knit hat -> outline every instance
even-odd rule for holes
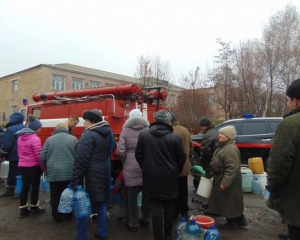
[[[68,126],[67,122],[59,122],[56,126],[55,128],[57,129],[61,128],[67,130],[68,130]]]
[[[298,80],[293,81],[289,87],[288,88],[286,92],[286,95],[291,98],[293,98],[300,99],[300,79],[296,79]]]
[[[202,118],[200,121],[200,126],[209,126],[211,124],[211,120],[208,118]]]
[[[132,109],[129,114],[130,119],[132,117],[138,117],[142,116],[142,112],[138,109]]]
[[[177,117],[174,113],[170,112],[171,116],[171,123],[179,121],[177,119]]]
[[[39,119],[38,121],[37,117],[36,119],[34,115],[29,115],[28,118],[28,127],[34,131],[36,131],[42,127],[42,125],[40,121]]]
[[[169,124],[171,123],[172,116],[171,115],[168,111],[164,110],[161,110],[159,111],[154,114],[154,118],[156,122],[163,122]]]
[[[220,129],[219,128],[219,132],[221,132],[227,136],[230,140],[233,140],[236,134],[236,130],[234,126],[228,126],[224,127]]]
[[[102,114],[101,110],[95,109],[91,109],[93,110],[87,110],[83,112],[83,116],[82,116],[84,120],[88,120],[93,123],[97,123],[103,120]]]

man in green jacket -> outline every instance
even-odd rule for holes
[[[283,121],[279,125],[275,134],[272,148],[270,152],[268,171],[268,179],[267,188],[271,194],[267,205],[279,212],[283,220],[287,223],[290,237],[291,240],[300,240],[300,209],[299,205],[300,201],[300,176],[299,172],[300,168],[300,78],[291,83],[286,92],[287,98],[287,105],[291,111],[285,116]]]

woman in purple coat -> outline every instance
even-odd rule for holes
[[[122,132],[121,132],[118,144],[118,153],[123,163],[123,171],[125,186],[127,187],[128,199],[128,203],[129,219],[128,226],[129,230],[133,231],[137,231],[140,225],[143,227],[148,227],[150,219],[150,207],[148,203],[147,199],[143,198],[142,205],[142,219],[139,220],[139,212],[137,202],[137,196],[143,184],[142,179],[142,171],[135,157],[135,151],[138,139],[140,133],[148,129],[149,127],[149,122],[142,117],[142,112],[138,109],[132,109],[129,114],[129,118],[124,124]]]

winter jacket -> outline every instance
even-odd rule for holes
[[[17,139],[18,137],[16,133],[17,132],[25,127],[23,123],[24,119],[24,117],[21,113],[17,112],[19,113],[14,113],[10,116],[9,121],[6,126],[5,125],[6,130],[4,133],[3,139],[3,143],[0,150],[0,158],[5,158],[10,161],[13,162],[18,162],[17,143]]]
[[[240,154],[239,150],[233,141],[230,141],[220,144],[215,151],[212,159],[210,165],[211,169],[213,173],[213,186],[210,199],[209,204],[207,211],[228,218],[235,218],[241,216],[244,210],[243,198],[242,185],[242,179],[240,161]],[[221,190],[220,185],[221,184],[227,187],[225,190]]]
[[[109,185],[110,181],[110,174],[109,169],[108,157],[110,153],[110,141],[111,129],[107,121],[101,121],[91,126],[85,130],[82,136],[77,145],[76,150],[77,156],[74,165],[71,182],[71,185],[75,187],[81,183],[85,176],[85,181],[86,191],[89,193],[91,201],[96,202],[104,202],[109,200],[110,196],[110,189]]]
[[[135,157],[135,151],[138,139],[139,134],[144,131],[148,129],[150,123],[142,117],[130,117],[125,123],[119,139],[118,146],[118,153],[123,163],[123,173],[126,187],[142,186],[142,171]]]
[[[191,165],[190,162],[190,154],[192,150],[192,143],[191,136],[187,129],[185,127],[181,126],[180,126],[178,122],[174,122],[170,125],[173,127],[173,132],[181,137],[182,142],[184,151],[186,155],[186,157],[182,172],[178,175],[181,176],[185,176],[189,175]]]
[[[21,130],[17,132],[18,138],[17,144],[18,150],[19,163],[18,164],[19,167],[28,167],[41,166],[41,162],[40,158],[41,148],[42,148],[41,139],[37,136],[36,132],[29,128],[26,127]]]
[[[267,173],[268,177],[268,181],[267,185],[270,192],[270,197],[269,199],[274,209],[278,211],[282,218],[286,223],[295,227],[300,228],[300,209],[299,205],[300,201],[300,176],[299,172],[300,166],[300,107],[298,107],[284,117],[283,121],[278,125],[273,142],[273,145],[269,155],[269,161]]]
[[[77,139],[72,134],[71,136],[65,128],[59,128],[54,131],[53,135],[48,138],[45,142],[41,154],[41,158],[42,162],[46,169],[47,173],[47,179],[49,182],[70,181],[71,177],[76,154],[75,149],[77,143]]]
[[[168,124],[160,122],[155,122],[150,125],[150,129],[141,133],[140,133],[136,149],[136,158],[142,170],[143,176],[143,194],[149,197],[162,200],[169,200],[177,198],[179,194],[178,185],[178,176],[181,172],[186,158],[181,139],[179,136],[173,133],[173,128]]]
[[[206,129],[206,130],[203,134],[203,138],[201,144],[200,164],[203,168],[204,170],[209,171],[209,164],[213,155],[213,153],[216,147],[216,143],[218,142],[218,130],[214,127],[210,127]]]

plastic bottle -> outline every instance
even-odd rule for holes
[[[87,193],[82,187],[83,186],[78,186],[73,198],[74,202],[75,213],[77,218],[88,216],[91,214],[91,207],[89,195]]]
[[[140,191],[137,196],[137,203],[138,207],[141,207],[142,205],[142,191]]]
[[[202,229],[201,228],[196,222],[196,220],[191,220],[189,224],[186,225],[186,233],[193,235],[197,235],[202,233]]]
[[[252,190],[253,194],[261,194],[261,189],[260,180],[259,182],[258,178],[255,178],[252,184]]]
[[[60,199],[60,200],[58,208],[58,212],[63,213],[68,213],[72,212],[73,200],[74,194],[75,192],[71,186],[70,184],[62,193]]]
[[[175,230],[175,234],[174,235],[176,240],[182,240],[182,236],[181,232],[184,225],[185,226],[187,222],[186,223],[186,218],[182,217],[181,216],[179,223],[177,225]]]
[[[211,225],[207,231],[206,231],[204,236],[204,240],[221,240],[221,238],[220,233],[215,225],[212,226]]]

